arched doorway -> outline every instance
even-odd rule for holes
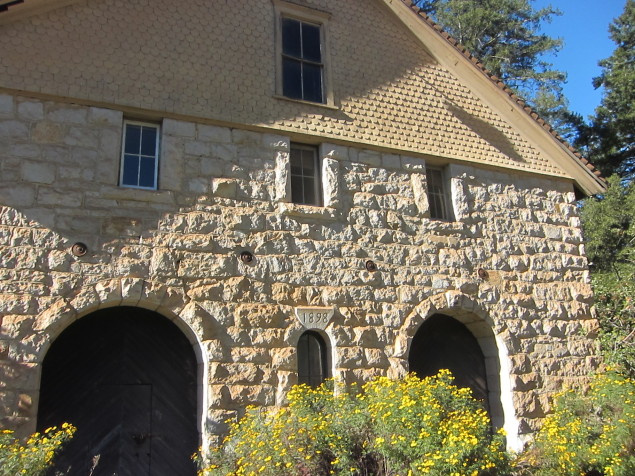
[[[78,428],[76,435],[60,455],[55,469],[64,472],[71,466],[69,474],[103,476],[154,476],[193,475],[197,472],[191,458],[198,445],[196,414],[197,390],[196,386],[197,364],[192,346],[175,324],[155,312],[133,307],[115,307],[101,310],[83,318],[68,327],[52,344],[43,362],[37,426],[41,429],[68,421]]]
[[[440,314],[435,314],[424,321],[413,338],[409,355],[409,370],[420,377],[435,375],[441,369],[449,369],[455,377],[455,384],[460,387],[471,387],[474,397],[484,402],[485,407],[489,412],[489,393],[485,358],[477,340],[464,324],[451,317]]]

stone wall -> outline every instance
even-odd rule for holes
[[[153,309],[176,322],[191,341],[200,360],[200,420],[204,439],[224,432],[226,419],[250,404],[282,405],[287,390],[297,381],[295,347],[303,328],[293,313],[298,306],[334,307],[334,315],[323,333],[329,340],[333,376],[352,384],[378,375],[403,376],[408,370],[409,343],[424,318],[441,311],[465,323],[479,341],[489,362],[490,388],[503,401],[493,419],[514,437],[532,432],[549,407],[549,397],[565,385],[579,383],[597,364],[594,341],[596,322],[591,315],[591,293],[572,184],[566,181],[457,164],[449,164],[455,221],[430,220],[426,195],[425,157],[383,153],[362,148],[322,143],[325,208],[289,204],[287,177],[290,137],[166,119],[162,123],[159,191],[129,189],[117,187],[123,114],[119,111],[0,94],[0,394],[1,424],[31,432],[36,421],[40,366],[50,344],[68,324],[99,308],[127,304]],[[87,244],[88,254],[77,258],[70,250],[76,241]],[[246,265],[238,257],[242,250],[252,251],[256,260]],[[365,270],[369,258],[377,264],[375,273]]]

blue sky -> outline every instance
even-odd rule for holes
[[[543,26],[543,31],[553,37],[564,39],[564,47],[555,57],[547,59],[554,64],[556,69],[564,71],[568,74],[568,81],[565,87],[565,94],[569,101],[569,106],[572,111],[582,114],[586,118],[593,113],[601,99],[601,90],[594,90],[591,79],[602,73],[597,62],[611,55],[615,47],[608,34],[608,25],[623,12],[626,0],[534,0],[533,5],[536,10],[550,4],[561,11],[563,15],[554,17],[551,23]]]

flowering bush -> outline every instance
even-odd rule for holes
[[[536,435],[533,447],[529,449],[526,459],[530,467],[529,474],[537,476],[577,476],[584,475],[629,476],[635,475],[635,381],[611,372],[593,378],[588,392],[582,393],[572,390],[565,391],[556,398],[554,412],[546,418],[542,428]]]
[[[288,397],[288,408],[268,410],[250,408],[244,418],[233,425],[222,446],[211,450],[206,464],[199,474],[212,475],[300,475],[313,476],[333,474],[366,475],[392,475],[470,476],[503,474],[508,465],[502,434],[492,434],[488,416],[468,390],[453,386],[450,371],[441,371],[437,376],[421,379],[411,375],[400,381],[378,378],[364,385],[361,390],[355,388],[347,390],[330,382],[315,389],[302,385],[293,388]]]
[[[72,425],[64,423],[59,430],[55,427],[46,429],[43,433],[35,433],[24,443],[15,438],[11,430],[0,430],[0,476],[13,476],[17,475],[34,476],[42,474],[51,464],[55,454],[61,447],[63,443],[72,437],[75,429]]]

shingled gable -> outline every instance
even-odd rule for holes
[[[475,97],[520,135],[533,150],[532,154],[548,165],[551,171],[541,167],[521,167],[522,170],[566,177],[574,181],[577,189],[587,195],[602,193],[606,184],[591,164],[560,138],[554,130],[497,78],[491,76],[477,59],[471,56],[468,52],[409,0],[378,0],[387,6],[415,37],[420,40],[424,48],[439,64],[467,87]],[[79,2],[79,0],[25,0],[21,3],[14,0],[0,1],[0,25],[40,14]],[[416,143],[404,142],[402,137],[397,148],[453,160],[474,160],[474,158],[462,157],[439,149],[427,150]],[[264,123],[260,126],[283,130],[288,129],[282,120],[276,124]],[[506,164],[498,163],[494,160],[491,165],[518,167],[510,161]],[[238,120],[237,124],[256,123],[252,120]],[[87,103],[103,103],[104,101],[94,101],[95,97],[91,96]],[[420,130],[420,136],[430,134],[431,130]],[[385,132],[390,135],[393,131],[388,127]],[[40,92],[49,90],[46,85]],[[398,144],[389,140],[386,144]],[[344,106],[341,111],[349,113]],[[73,100],[82,100],[77,95]],[[386,122],[391,125],[391,117]],[[381,124],[377,124],[378,129],[382,128]],[[422,113],[421,120],[426,120]],[[489,165],[489,160],[483,163]],[[319,119],[315,117],[312,122]]]
[[[384,0],[387,6],[394,12],[422,43],[439,63],[465,81],[472,91],[485,103],[496,111],[517,129],[522,130],[525,135],[543,154],[551,159],[573,179],[578,187],[587,195],[597,194],[605,190],[606,184],[599,171],[586,159],[563,139],[554,129],[498,78],[490,73],[478,59],[471,55],[469,51],[431,19],[427,14],[410,0]]]

